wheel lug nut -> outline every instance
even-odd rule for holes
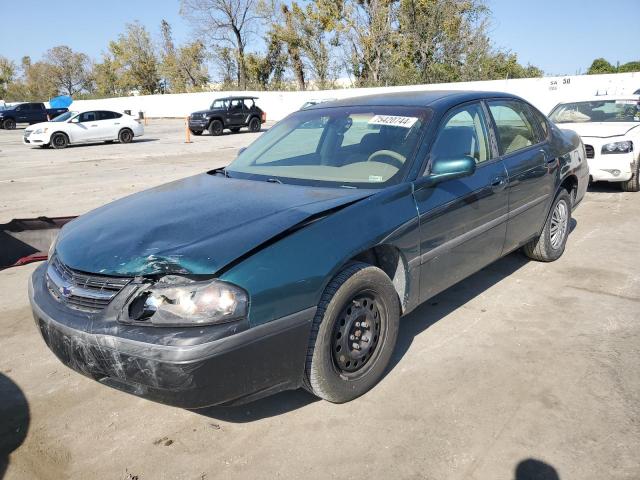
[[[353,343],[352,345],[353,349],[358,350],[360,349],[360,347],[357,343]]]
[[[368,343],[370,341],[369,337],[363,337],[362,339],[363,341]]]
[[[355,336],[353,334],[349,336],[350,340],[353,340],[351,341],[355,340]]]
[[[361,325],[364,328],[368,328],[368,323],[366,322],[362,322]]]
[[[360,322],[356,322],[355,325],[356,327],[360,327],[361,325],[361,323]]]

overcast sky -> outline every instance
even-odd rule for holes
[[[587,69],[594,58],[603,57],[614,63],[640,59],[640,43],[638,36],[640,17],[640,0],[486,0],[492,11],[491,37],[496,45],[517,53],[521,63],[531,63],[543,69],[547,75],[560,74],[574,74]],[[49,0],[31,0],[25,4],[0,0],[4,4],[2,10],[2,27],[0,31],[0,53],[18,62],[23,55],[29,55],[37,61],[48,48],[64,44],[98,59],[110,40],[115,39],[127,22],[138,20],[146,26],[155,37],[159,37],[159,23],[164,18],[172,24],[175,40],[179,43],[189,39],[191,35],[188,24],[179,16],[179,0],[111,0],[107,1]]]

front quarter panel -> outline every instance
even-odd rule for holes
[[[413,268],[419,255],[419,246],[417,212],[413,198],[411,184],[402,184],[379,192],[311,224],[260,250],[223,273],[220,278],[240,286],[250,293],[250,307],[249,320],[251,325],[261,324],[317,305],[326,286],[331,279],[351,258],[376,245],[385,245],[397,248],[404,265],[406,290],[403,301],[406,311],[416,306],[419,289],[418,270]]]

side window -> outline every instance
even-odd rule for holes
[[[121,118],[123,114],[115,112],[110,112],[112,115],[114,119]]]
[[[33,111],[41,111],[45,110],[44,104],[40,103],[36,103],[32,104]]]
[[[246,111],[250,111],[253,107],[255,104],[254,100],[252,99],[244,99],[244,110]]]
[[[231,111],[234,112],[242,111],[243,107],[243,103],[241,99],[235,99],[231,101]]]
[[[538,141],[535,129],[526,113],[527,109],[526,105],[516,101],[489,101],[489,108],[496,124],[498,136],[498,143],[502,154],[509,154],[536,144]]]
[[[531,106],[529,109],[533,116],[534,122],[539,128],[539,141],[544,141],[548,138],[549,130],[548,122],[545,116],[536,109]]]
[[[96,113],[98,114],[98,120],[110,120],[114,118],[115,118],[113,112],[107,111],[100,111]]]
[[[432,162],[439,159],[458,159],[466,156],[474,158],[477,164],[491,159],[491,153],[487,126],[483,111],[479,104],[470,104],[455,109],[446,117],[431,149]]]
[[[89,122],[96,121],[96,112],[83,112],[79,117],[79,122]]]

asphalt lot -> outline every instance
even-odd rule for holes
[[[506,257],[428,302],[403,319],[392,367],[378,387],[356,401],[340,406],[321,401],[301,391],[287,392],[241,407],[188,411],[160,405],[102,386],[64,367],[45,346],[34,325],[28,305],[26,284],[34,265],[0,271],[0,480],[61,478],[144,479],[362,478],[443,479],[640,479],[640,226],[640,195],[596,185],[578,208],[565,255],[552,265],[530,262],[518,253]],[[0,131],[0,223],[15,217],[79,214],[125,194],[222,165],[234,157],[236,149],[256,139],[256,134],[192,137],[195,143],[186,145],[181,121],[151,121],[143,141],[128,145],[79,146],[62,151],[31,149],[19,143],[21,131]],[[547,476],[527,476],[528,471]]]

